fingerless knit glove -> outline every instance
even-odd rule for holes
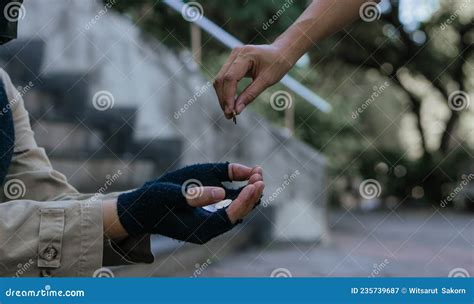
[[[187,202],[182,192],[181,186],[175,184],[155,182],[150,184],[145,185],[141,188],[132,192],[122,194],[118,197],[118,201],[117,205],[119,218],[126,231],[132,236],[146,233],[159,234],[176,239],[197,244],[202,244],[207,242],[214,237],[228,231],[234,226],[230,221],[224,208],[214,212],[207,211],[202,208],[191,207]]]
[[[160,182],[167,182],[182,185],[187,182],[193,180],[197,180],[202,183],[203,186],[214,186],[223,187],[222,182],[226,182],[231,181],[228,174],[229,162],[223,163],[212,163],[198,164],[187,166],[172,172],[165,174],[156,180],[146,183],[145,185],[159,181]]]

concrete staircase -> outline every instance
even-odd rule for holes
[[[89,75],[77,72],[50,73],[44,74],[40,73],[45,45],[42,40],[24,40],[20,39],[0,49],[0,59],[15,84],[34,83],[33,89],[23,96],[26,107],[30,114],[31,122],[38,144],[45,148],[55,168],[67,176],[72,184],[82,192],[96,192],[106,176],[120,169],[128,173],[112,185],[111,190],[126,190],[140,185],[147,180],[154,178],[166,171],[176,169],[181,163],[175,158],[182,153],[182,141],[178,138],[158,138],[150,140],[134,139],[134,133],[136,108],[130,107],[113,108],[101,112],[91,106],[91,93],[88,80]]]

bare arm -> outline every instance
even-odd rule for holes
[[[284,57],[293,64],[316,43],[337,32],[358,18],[361,5],[367,2],[378,2],[380,1],[357,0],[314,0],[308,7],[292,26],[291,26],[275,40],[274,45],[283,51]]]
[[[277,82],[287,73],[300,57],[316,43],[338,31],[358,18],[361,5],[367,2],[379,2],[379,0],[314,0],[296,21],[270,45],[248,45],[234,49],[216,77],[214,85],[220,104],[227,118],[231,118],[234,107],[239,115],[245,107],[267,88]],[[251,77],[254,81],[235,99],[238,82],[245,77]]]

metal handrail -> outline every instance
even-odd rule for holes
[[[284,85],[298,95],[323,112],[330,112],[332,108],[330,104],[312,91],[289,75],[287,74],[279,81]],[[204,16],[199,16],[199,18],[195,18],[191,21],[202,29],[226,46],[230,48],[233,48],[244,45],[242,42],[227,32]],[[182,14],[182,13],[188,6],[180,0],[163,0],[164,3],[174,10]]]

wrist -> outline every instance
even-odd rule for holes
[[[294,65],[312,46],[313,42],[308,36],[304,34],[304,29],[300,28],[298,24],[292,26],[286,31],[279,36],[272,44],[285,59],[290,62]],[[293,37],[297,37],[296,39]]]
[[[293,47],[292,47],[287,43],[286,43],[284,39],[277,39],[272,43],[272,47],[274,47],[283,59],[287,62],[292,66],[297,62],[300,57],[299,52]]]
[[[110,200],[102,202],[103,210],[103,223],[104,235],[105,237],[113,240],[117,240],[125,238],[129,235],[121,223],[118,216],[117,207],[117,200]]]

